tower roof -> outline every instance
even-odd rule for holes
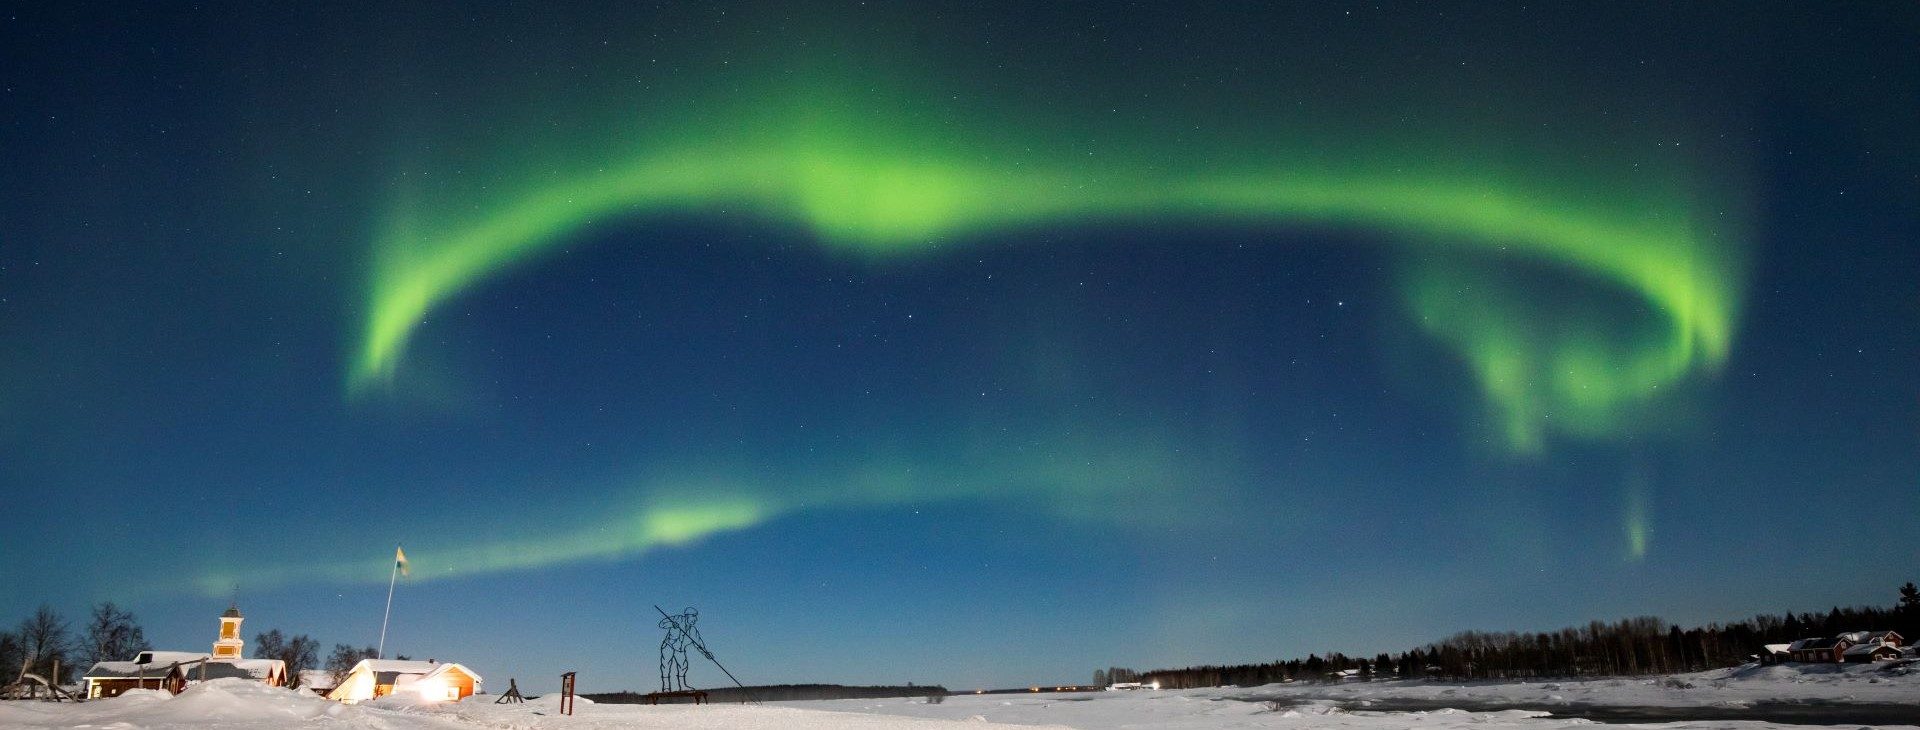
[[[230,606],[221,616],[221,618],[242,618],[242,615],[237,608],[237,604],[230,604]]]

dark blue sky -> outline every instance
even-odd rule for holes
[[[1920,142],[1919,13],[1899,4],[1777,8],[1655,5],[1576,13],[1436,4],[1299,8],[826,6],[804,13],[773,7],[345,10],[12,8],[0,20],[0,493],[8,494],[0,618],[114,599],[139,614],[158,649],[204,646],[234,593],[250,623],[346,644],[376,640],[392,546],[406,543],[417,573],[399,585],[389,648],[541,687],[573,668],[590,691],[648,687],[658,638],[650,604],[700,607],[704,636],[746,682],[941,682],[953,689],[1083,680],[1095,666],[1152,667],[1403,649],[1463,629],[1539,629],[1645,613],[1689,623],[1888,600],[1911,570],[1920,457]],[[471,249],[488,260],[436,285],[390,358],[370,358],[370,335],[412,276]],[[1663,335],[1714,303],[1732,312],[1725,354],[1686,350],[1655,377],[1639,357],[1677,346]],[[1517,379],[1495,379],[1476,357],[1491,352],[1529,359]],[[1634,272],[1692,271],[1679,301]],[[1555,391],[1565,365],[1599,369],[1569,382],[1608,394]],[[1671,246],[1633,234],[1691,221]],[[518,239],[486,224],[500,218],[539,229]],[[1562,228],[1610,232],[1554,244]],[[1604,263],[1624,245],[1641,264]]]

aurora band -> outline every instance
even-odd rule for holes
[[[1606,323],[1566,323],[1580,331],[1543,336],[1528,323],[1528,302],[1449,297],[1444,267],[1416,265],[1405,293],[1421,327],[1459,355],[1472,371],[1508,445],[1521,452],[1538,450],[1548,432],[1603,436],[1665,388],[1722,363],[1728,354],[1737,315],[1741,274],[1737,251],[1686,204],[1641,211],[1580,204],[1493,177],[1341,174],[1324,172],[1179,176],[957,161],[939,155],[791,143],[752,149],[729,145],[645,157],[630,164],[550,183],[456,225],[428,230],[402,226],[378,243],[365,334],[348,380],[356,391],[383,381],[397,368],[411,332],[438,305],[477,281],[544,251],[587,222],[663,211],[738,210],[807,227],[825,244],[881,255],[910,255],[1020,227],[1088,219],[1121,220],[1158,217],[1253,224],[1339,226],[1378,232],[1393,245],[1430,258],[1519,257],[1576,271],[1639,297],[1657,318],[1657,333],[1609,332]]]

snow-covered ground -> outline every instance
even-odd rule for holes
[[[1396,700],[1473,701],[1515,704],[1667,707],[1752,706],[1765,703],[1822,702],[1911,704],[1920,709],[1920,664],[1858,664],[1747,666],[1671,676],[1588,680],[1462,684],[1418,681],[1404,682],[1349,683],[1333,685],[1272,685],[1245,691],[1237,695],[1268,695],[1362,701]]]
[[[938,705],[916,698],[779,703],[763,705],[673,706],[602,705],[580,700],[572,717],[559,715],[553,695],[519,705],[496,705],[488,695],[455,704],[417,705],[389,698],[353,707],[309,695],[230,678],[197,685],[175,698],[157,691],[135,691],[121,697],[84,703],[0,702],[0,728],[226,729],[307,728],[390,730],[485,728],[688,728],[809,729],[820,728],[991,728],[1024,727],[1213,729],[1224,728],[1291,728],[1467,730],[1599,730],[1592,719],[1554,716],[1583,708],[1653,708],[1658,712],[1710,714],[1674,722],[1643,722],[1622,727],[1698,730],[1805,730],[1807,725],[1739,719],[1739,713],[1783,708],[1800,713],[1797,722],[1818,722],[1851,711],[1872,711],[1880,720],[1847,723],[1845,727],[1920,727],[1920,666],[1905,674],[1882,665],[1837,667],[1753,667],[1650,679],[1614,679],[1573,682],[1452,684],[1428,682],[1387,682],[1193,690],[951,696]]]
[[[221,679],[195,685],[176,697],[156,690],[135,690],[118,697],[77,704],[30,701],[0,702],[0,728],[79,728],[175,730],[277,730],[283,728],[320,728],[328,730],[442,730],[562,728],[573,730],[612,730],[618,728],[659,728],[775,730],[881,729],[1002,728],[1010,726],[766,706],[672,706],[600,705],[577,699],[574,716],[559,715],[556,695],[520,704],[494,704],[492,696],[481,695],[459,703],[421,705],[391,698],[350,706],[302,693],[238,679]]]
[[[1404,681],[1272,685],[1252,688],[1216,688],[1196,690],[952,696],[938,706],[917,698],[788,703],[795,706],[920,718],[959,719],[978,717],[995,723],[1064,725],[1077,728],[1156,728],[1196,730],[1233,727],[1315,728],[1533,728],[1610,727],[1578,716],[1604,710],[1644,709],[1648,715],[1672,714],[1675,722],[1640,722],[1626,727],[1763,729],[1800,728],[1862,714],[1875,718],[1871,722],[1849,722],[1845,727],[1920,727],[1920,666],[1893,669],[1880,665],[1750,667],[1662,677],[1528,683],[1455,683]],[[1793,723],[1732,719],[1740,716],[1794,718]]]

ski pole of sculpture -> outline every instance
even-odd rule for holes
[[[669,684],[669,677],[678,681],[680,690],[692,689],[686,685],[685,678],[688,663],[686,648],[690,645],[710,661],[744,691],[745,686],[721,664],[705,646],[694,626],[698,618],[698,611],[690,606],[677,617],[667,613],[655,604],[656,611],[663,617],[659,625],[668,633],[661,646],[661,660],[662,692],[676,691]]]

